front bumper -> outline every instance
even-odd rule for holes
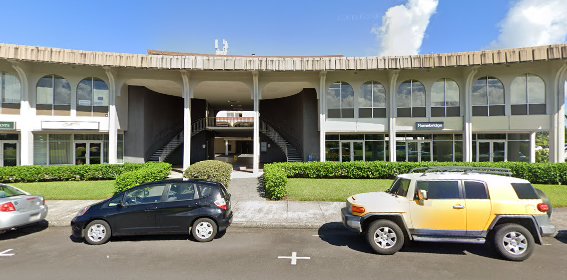
[[[47,205],[41,205],[39,209],[31,211],[25,212],[4,212],[0,214],[0,230],[7,230],[39,222],[44,220],[48,213],[48,209]]]
[[[84,237],[83,232],[83,230],[86,224],[86,219],[84,222],[81,218],[81,216],[77,216],[73,218],[71,222],[72,236],[75,238],[82,238]]]
[[[362,232],[361,223],[361,217],[350,214],[347,208],[346,207],[341,209],[342,222],[344,226],[351,230],[361,233]]]

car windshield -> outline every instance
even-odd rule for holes
[[[387,192],[388,193],[401,196],[406,196],[409,188],[410,179],[406,179],[400,178],[395,181],[391,187]]]
[[[16,196],[25,195],[23,192],[13,187],[6,185],[0,185],[0,198],[3,198]]]

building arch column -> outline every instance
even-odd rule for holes
[[[191,162],[191,139],[192,135],[191,104],[191,98],[193,97],[193,93],[192,82],[190,73],[184,70],[181,71],[182,85],[182,94],[184,107],[183,134],[183,170],[185,170],[190,166]]]
[[[20,131],[20,165],[33,165],[34,161],[33,154],[33,138],[32,127],[33,119],[35,114],[31,104],[29,81],[28,76],[25,70],[25,66],[21,62],[12,61],[12,68],[17,72],[21,87],[20,98],[20,116],[21,118],[18,124]]]
[[[388,87],[389,95],[389,110],[388,119],[389,141],[389,156],[391,162],[396,162],[396,134],[397,128],[396,130],[397,104],[396,98],[397,90],[397,82],[400,70],[394,70],[389,73],[389,83]]]
[[[474,67],[465,73],[464,100],[464,107],[465,111],[463,117],[463,158],[465,162],[472,162],[474,158],[472,151],[473,139],[472,128],[472,86],[475,81],[476,75],[478,71],[478,67]]]
[[[321,162],[326,162],[326,149],[325,145],[326,133],[325,127],[326,119],[326,86],[327,88],[326,81],[326,77],[327,71],[321,71],[319,77],[319,89],[318,93],[319,109],[319,125],[320,141],[319,157]]]
[[[109,156],[108,160],[109,164],[114,164],[118,163],[118,152],[117,148],[118,144],[118,122],[116,106],[117,84],[116,80],[117,78],[117,74],[115,70],[109,67],[104,67],[105,71],[108,78],[109,84],[109,105],[108,118],[109,124],[108,128],[109,140],[109,150],[108,152]]]

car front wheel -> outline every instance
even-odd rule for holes
[[[367,240],[375,252],[382,255],[391,255],[397,252],[401,249],[404,244],[404,235],[400,227],[396,223],[389,220],[378,220],[371,223],[368,229],[366,234]]]
[[[202,242],[208,242],[214,239],[217,233],[218,229],[216,223],[212,220],[208,218],[200,218],[194,222],[191,228],[191,234],[197,241]]]
[[[535,242],[533,237],[529,230],[522,226],[517,224],[503,224],[495,227],[494,238],[494,246],[502,257],[508,260],[515,261],[522,261],[528,259],[533,252]]]
[[[110,239],[111,235],[111,229],[108,223],[102,220],[96,220],[91,222],[86,226],[84,235],[85,241],[89,244],[94,245],[98,245],[106,243]]]

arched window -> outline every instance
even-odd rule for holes
[[[530,74],[524,74],[513,79],[511,86],[511,115],[527,115],[546,114],[546,107],[545,84],[543,80],[538,76]]]
[[[19,113],[18,110],[12,112],[11,109],[18,109],[20,108],[21,94],[21,85],[19,80],[17,76],[13,74],[2,72],[0,72],[0,100],[2,109],[2,113]]]
[[[348,83],[339,81],[334,83],[329,87],[327,95],[327,100],[328,118],[354,118],[354,92],[352,86]]]
[[[381,84],[374,81],[370,81],[363,84],[361,88],[362,92],[358,99],[359,107],[359,118],[386,118],[386,92],[385,87]]]
[[[397,95],[397,117],[426,117],[426,93],[424,85],[420,82],[415,80],[409,80],[402,83],[399,88]]]
[[[505,106],[504,87],[501,81],[496,78],[487,76],[479,79],[474,83],[472,91],[472,110],[473,116],[505,116]]]
[[[432,87],[431,94],[431,117],[441,117],[460,116],[460,101],[459,88],[458,84],[454,81],[449,79],[441,79],[434,83]]]
[[[77,114],[87,116],[98,113],[108,113],[109,97],[109,89],[107,85],[103,80],[94,77],[90,77],[80,81],[77,87]]]
[[[53,75],[47,75],[40,79],[37,84],[37,92],[36,107],[38,114],[57,115],[68,115],[70,110],[71,96],[71,88],[69,82],[61,76]]]

